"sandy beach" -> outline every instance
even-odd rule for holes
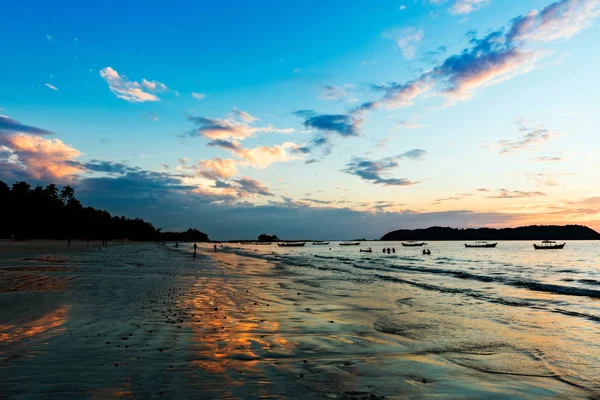
[[[399,300],[391,306],[385,296],[354,297],[359,284],[324,279],[318,284],[272,262],[227,251],[211,252],[209,245],[201,246],[197,258],[189,250],[139,243],[111,244],[103,248],[97,243],[74,242],[69,249],[64,242],[0,242],[0,398],[140,398],[306,398],[360,399],[436,397],[451,398],[590,398],[590,392],[558,378],[538,360],[510,350],[489,337],[487,348],[468,348],[469,341],[455,336],[455,347],[464,349],[453,354],[435,343],[441,328],[451,337],[452,326],[423,329],[436,318],[422,307],[407,320],[406,307],[412,301],[411,293],[394,293]],[[477,320],[455,317],[454,324],[472,323],[474,332],[478,332]],[[370,290],[386,290],[381,285]]]

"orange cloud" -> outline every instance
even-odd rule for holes
[[[69,163],[82,154],[79,151],[57,139],[46,139],[39,137],[20,134],[10,136],[5,136],[1,143],[8,149],[30,176],[36,179],[49,178],[59,178],[68,177],[78,173],[82,172],[82,168],[74,164]]]

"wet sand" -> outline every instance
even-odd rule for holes
[[[289,270],[262,260],[203,248],[195,258],[188,252],[150,244],[112,244],[102,249],[99,243],[74,243],[70,249],[58,242],[0,243],[0,398],[305,398],[359,399],[436,397],[451,398],[589,398],[592,394],[557,378],[538,361],[504,349],[493,351],[494,337],[485,348],[470,347],[467,338],[455,337],[456,347],[463,350],[453,355],[436,344],[436,334],[450,335],[453,326],[440,327],[426,308],[407,314],[401,300],[392,316],[387,300],[357,301],[353,294],[357,287],[336,285],[336,280],[306,281]],[[453,324],[471,323],[476,334],[478,321],[457,317]]]

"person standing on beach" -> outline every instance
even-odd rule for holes
[[[215,243],[214,248],[214,252],[217,252],[217,246]]]
[[[193,246],[194,250],[194,254],[192,255],[196,256],[197,249],[197,245],[195,242]]]

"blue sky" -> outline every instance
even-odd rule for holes
[[[253,237],[264,231],[289,236],[344,238],[353,226],[358,236],[378,237],[390,229],[438,224],[456,226],[509,226],[530,223],[584,223],[600,229],[598,106],[599,26],[600,0],[517,1],[483,0],[408,0],[369,2],[194,2],[174,4],[147,1],[144,6],[128,1],[95,3],[26,1],[5,5],[0,19],[0,55],[0,179],[8,183],[23,179],[36,183],[72,184],[84,203],[133,216],[143,216],[166,230],[198,227],[214,238]]]

